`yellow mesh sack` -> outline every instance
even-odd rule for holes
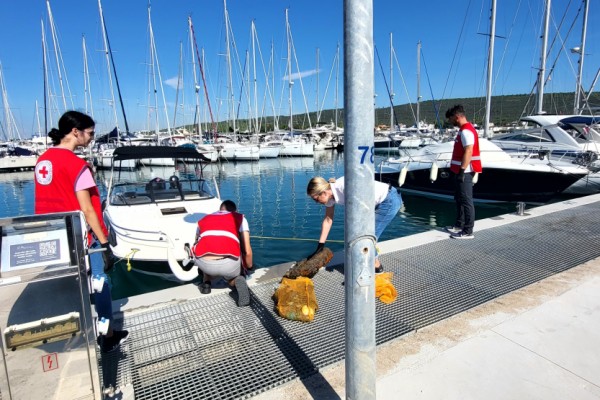
[[[397,296],[397,292],[392,282],[393,272],[385,272],[380,274],[376,274],[375,279],[375,287],[376,297],[381,301],[386,304],[392,303],[396,300]]]
[[[314,285],[311,279],[304,277],[299,277],[295,279],[290,279],[283,277],[273,296],[276,310],[281,317],[291,320],[307,322],[313,321],[314,315],[318,308],[318,306],[314,290]]]

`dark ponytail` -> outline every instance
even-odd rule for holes
[[[70,133],[74,127],[79,130],[83,130],[95,126],[94,120],[89,116],[83,113],[76,111],[67,111],[60,117],[58,124],[58,129],[52,128],[48,135],[52,140],[53,145],[58,145],[66,135]]]

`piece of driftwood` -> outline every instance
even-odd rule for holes
[[[301,276],[311,278],[324,266],[333,258],[333,253],[329,248],[325,247],[320,252],[313,256],[310,260],[304,259],[294,264],[286,273],[283,277],[294,279]]]

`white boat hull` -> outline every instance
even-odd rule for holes
[[[312,143],[298,142],[284,142],[280,152],[280,156],[314,156],[314,148]]]
[[[0,171],[18,171],[27,170],[35,168],[38,156],[5,156],[0,158]]]

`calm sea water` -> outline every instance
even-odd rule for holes
[[[210,164],[204,170],[205,179],[215,177],[220,189],[221,198],[235,201],[240,212],[245,214],[250,224],[251,240],[256,267],[263,267],[302,259],[314,250],[319,236],[321,223],[325,208],[306,195],[306,185],[313,176],[336,177],[344,175],[343,153],[324,151],[316,153],[314,158],[291,157],[272,159],[262,159],[258,162],[229,162]],[[455,207],[453,202],[403,194],[404,203],[400,213],[384,232],[380,240],[384,241],[450,225],[454,222]],[[12,216],[33,214],[34,185],[32,180],[33,171],[10,173],[0,173],[0,218]],[[120,263],[113,272],[113,298],[119,298],[172,286],[176,283],[141,274],[133,268],[129,273]],[[344,216],[343,207],[337,207],[334,225],[330,233],[328,247],[334,251],[343,250],[343,244],[334,242],[344,240]],[[476,205],[477,220],[515,211],[515,204],[505,203],[493,205]],[[132,173],[148,177],[163,176],[164,167],[153,168],[146,167]],[[103,194],[110,172],[99,170],[96,177]]]

